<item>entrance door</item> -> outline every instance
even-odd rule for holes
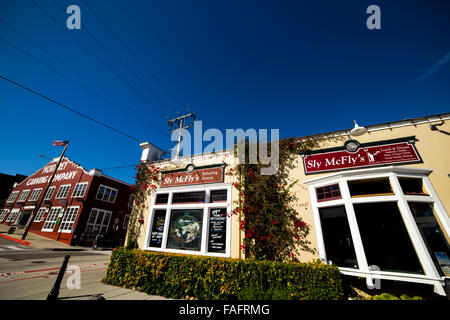
[[[24,210],[19,216],[17,220],[17,228],[20,229],[24,229],[32,213],[32,210]]]

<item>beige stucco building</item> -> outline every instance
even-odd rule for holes
[[[309,239],[314,253],[305,252],[300,258],[304,262],[317,259],[338,265],[343,274],[367,278],[367,284],[376,286],[379,279],[427,284],[434,286],[435,292],[445,296],[444,279],[450,276],[450,217],[450,114],[439,115],[368,126],[355,137],[349,129],[319,135],[339,139],[326,139],[318,149],[298,156],[291,178],[299,181],[294,189],[299,201],[293,205],[303,219],[311,228]],[[237,160],[230,150],[217,153],[157,161],[153,162],[163,170],[162,184],[147,199],[143,228],[139,241],[139,247],[146,250],[238,258],[244,258],[240,248],[243,237],[239,228],[240,221],[238,216],[229,214],[234,208],[238,196],[233,177],[226,175],[226,170],[235,166]],[[148,147],[144,146],[143,160],[152,160]]]

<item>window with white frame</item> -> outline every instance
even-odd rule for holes
[[[35,190],[34,188],[30,196],[28,201],[37,201],[43,189],[44,188],[36,188]]]
[[[84,197],[88,184],[88,182],[84,182],[80,183],[77,183],[72,194],[72,198],[79,198]]]
[[[34,221],[35,222],[41,222],[43,217],[46,212],[48,212],[48,208],[42,207],[41,207],[36,214]]]
[[[383,279],[428,283],[435,286],[435,291],[444,294],[441,277],[450,276],[450,248],[447,240],[450,233],[449,219],[433,188],[428,176],[432,170],[389,166],[391,167],[365,169],[336,173],[304,182],[309,184],[320,257],[323,260],[337,265],[344,274]],[[338,184],[341,191],[341,199],[321,202],[317,198],[317,189],[329,184]]]
[[[19,193],[19,191],[13,191],[10,195],[6,202],[9,203],[14,202],[16,199]]]
[[[4,222],[2,221],[4,220],[6,216],[10,211],[9,209],[3,209],[0,214],[0,222]]]
[[[14,223],[20,212],[20,209],[19,208],[15,208],[11,210],[11,212],[7,218],[5,222],[9,222]]]
[[[129,222],[130,218],[130,216],[128,213],[126,216],[125,214],[124,220],[122,225],[122,229],[127,229],[128,227]]]
[[[64,185],[60,186],[57,193],[55,197],[55,199],[65,199],[67,196],[69,192],[71,186],[69,183],[68,185]]]
[[[92,233],[96,234],[100,233],[104,234],[107,233],[109,225],[112,212],[110,211],[103,210],[101,209],[93,208],[90,215],[86,228],[86,233]]]
[[[53,231],[57,221],[63,212],[63,208],[61,207],[54,207],[50,208],[49,212],[46,218],[41,231],[47,232],[51,232]]]
[[[153,198],[153,204],[150,211],[150,222],[147,229],[145,249],[149,250],[218,256],[230,256],[230,231],[229,212],[231,204],[231,185],[227,184],[219,184],[199,188],[198,186],[186,187],[162,188],[156,192]]]
[[[100,185],[96,196],[96,199],[108,202],[113,203],[115,202],[118,191],[118,190],[113,188],[102,185]]]
[[[28,188],[27,190],[23,190],[20,195],[18,199],[17,198],[17,202],[24,202],[28,196],[30,192],[30,191]]]
[[[44,200],[49,200],[51,199],[56,188],[55,186],[50,186],[52,187],[49,187],[44,197]]]
[[[68,233],[72,232],[72,229],[79,211],[80,207],[78,206],[72,206],[67,208],[66,212],[63,217],[61,222],[59,231],[61,232]]]

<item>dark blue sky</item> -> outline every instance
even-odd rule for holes
[[[58,0],[63,9],[74,3],[81,8],[81,30],[66,31],[67,15],[53,0],[34,0],[58,21],[59,26],[29,0],[5,0],[0,2],[0,74],[35,90],[144,141],[149,141],[166,150],[174,146],[168,135],[167,118],[186,112],[185,105],[203,121],[203,128],[217,128],[225,132],[225,128],[278,128],[282,137],[299,136],[349,128],[355,118],[361,126],[441,113],[450,112],[450,1],[410,1],[217,1],[133,1],[88,1],[89,5],[133,51],[158,78],[153,76],[99,21],[81,0]],[[0,79],[0,105],[2,109],[0,172],[30,174],[47,162],[38,156],[58,157],[61,148],[51,146],[52,140],[72,138],[66,155],[87,168],[107,168],[138,163],[141,152],[137,142],[93,123]],[[376,3],[381,9],[381,30],[367,30],[366,25],[366,7]],[[107,174],[132,183],[133,168],[104,170]],[[121,63],[90,37],[89,33],[105,44]],[[67,79],[72,79],[96,94],[91,94]],[[53,71],[28,55],[34,56],[49,65]],[[39,47],[13,30],[9,26],[36,42]],[[116,106],[109,104],[97,96],[102,96]],[[90,51],[85,50],[72,36],[82,43]],[[26,52],[10,46],[4,40]]]

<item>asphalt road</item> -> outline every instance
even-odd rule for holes
[[[71,271],[66,273],[61,284],[60,297],[90,297],[93,295],[104,294],[98,287],[105,286],[100,281],[104,278],[106,269],[111,251],[58,251],[34,249],[29,247],[6,239],[0,238],[0,300],[33,299],[44,300],[47,296],[54,284],[58,273],[65,256],[70,255],[68,267],[79,270],[80,288],[70,288],[70,283],[68,287],[67,279],[74,273]],[[73,285],[76,280],[72,280]]]

